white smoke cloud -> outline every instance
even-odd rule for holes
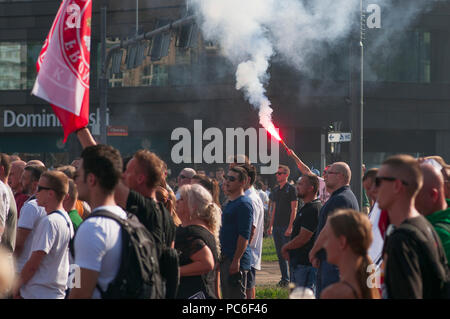
[[[322,55],[325,47],[332,48],[334,44],[341,43],[354,30],[359,31],[359,24],[360,0],[191,0],[190,4],[194,6],[205,40],[219,43],[223,53],[236,67],[236,88],[243,91],[248,100],[259,112],[261,124],[267,128],[271,121],[272,105],[266,96],[265,84],[269,81],[268,71],[271,60],[275,57],[303,72],[311,72],[311,61]],[[390,0],[364,0],[364,8],[370,3],[377,3],[383,6],[383,10],[390,13],[385,27],[389,28],[397,22],[397,28],[392,27],[393,32],[406,27],[410,21],[419,14],[427,2],[423,0],[414,0],[406,1],[407,8],[397,5],[398,1]],[[391,7],[398,11],[392,12]]]

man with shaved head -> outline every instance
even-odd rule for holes
[[[384,251],[384,282],[382,289],[384,298],[395,299],[430,299],[441,298],[441,288],[442,280],[441,276],[447,266],[440,259],[445,260],[445,254],[437,234],[431,225],[417,210],[415,204],[416,198],[424,182],[422,171],[418,161],[409,155],[396,155],[385,160],[377,173],[376,182],[378,189],[378,203],[381,209],[387,210],[391,224],[386,232],[387,236],[385,240]],[[430,168],[425,166],[425,171]],[[427,176],[431,177],[432,173]]]
[[[316,297],[319,298],[321,291],[331,284],[339,281],[339,272],[337,267],[328,263],[326,257],[326,253],[323,247],[326,240],[325,236],[322,231],[330,214],[336,210],[345,208],[352,209],[359,211],[359,205],[354,194],[350,189],[351,171],[349,166],[344,162],[336,162],[331,165],[326,172],[324,178],[327,190],[331,195],[329,199],[323,206],[320,211],[315,243],[309,254],[310,261],[315,268],[318,268],[316,280]]]
[[[427,218],[427,219],[433,226],[440,238],[448,261],[450,260],[450,199],[446,199],[444,188],[444,181],[442,173],[430,164],[424,164],[426,163],[420,165],[423,176],[423,185],[416,199],[415,206],[418,211]]]
[[[450,199],[450,167],[448,166],[442,168],[441,172],[444,178],[444,190],[446,199]]]
[[[14,194],[15,201],[17,206],[18,218],[20,217],[20,211],[24,203],[28,200],[29,196],[23,192],[23,188],[21,182],[21,178],[25,168],[26,162],[19,160],[11,163],[10,173],[8,177],[8,183],[12,190]]]

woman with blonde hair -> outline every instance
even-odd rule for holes
[[[183,185],[179,190],[180,197],[177,201],[177,206],[176,211],[182,223],[177,229],[175,243],[175,249],[179,250],[180,266],[180,283],[178,291],[177,298],[182,299],[190,298],[203,299],[214,299],[219,297],[218,273],[219,253],[219,231],[221,223],[221,209],[214,203],[211,193],[199,184]]]
[[[327,287],[322,293],[320,299],[379,299],[380,297],[378,290],[372,281],[368,280],[369,276],[373,275],[369,267],[373,263],[367,253],[372,241],[371,223],[367,216],[354,210],[347,209],[345,210],[339,210],[329,216],[324,230],[326,237],[324,245],[327,255],[327,261],[332,264],[336,265],[339,269],[340,275],[340,281]]]

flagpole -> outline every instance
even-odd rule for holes
[[[107,55],[106,50],[106,38],[107,16],[107,2],[108,1],[104,0],[101,9],[101,62],[102,68],[101,73],[99,78],[100,112],[100,119],[98,119],[100,123],[100,143],[107,144],[106,124],[107,112],[107,104],[108,86],[107,67],[105,67]]]

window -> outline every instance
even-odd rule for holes
[[[36,77],[36,62],[42,47],[42,43],[36,42],[24,43],[26,42],[0,42],[0,90],[23,89],[30,89],[33,87]]]
[[[366,81],[395,82],[431,83],[431,33],[419,30],[415,30],[398,34],[387,39],[383,39],[383,34],[381,30],[379,34],[369,33],[365,42],[365,71],[364,76]]]

